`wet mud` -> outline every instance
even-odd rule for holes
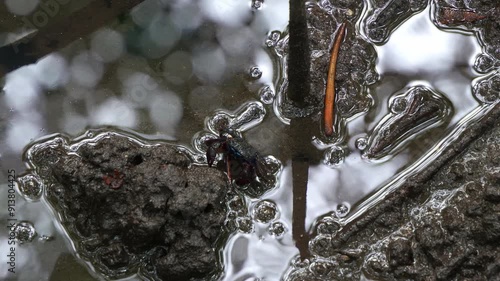
[[[389,106],[391,112],[381,119],[374,129],[368,141],[367,147],[362,156],[371,159],[380,159],[401,150],[408,141],[423,134],[425,132],[430,129],[447,123],[451,116],[453,109],[451,102],[442,94],[424,86],[415,86],[400,94],[395,95],[391,100]]]
[[[372,44],[381,45],[388,41],[391,33],[406,20],[430,5],[435,26],[444,29],[474,31],[485,51],[475,59],[474,70],[481,74],[490,73],[473,86],[473,95],[481,104],[492,108],[482,120],[471,124],[441,152],[440,156],[420,172],[406,179],[403,185],[363,215],[342,226],[335,212],[317,219],[310,237],[309,249],[311,257],[296,257],[285,276],[286,280],[500,280],[499,251],[498,242],[500,238],[500,181],[498,168],[500,152],[500,106],[498,102],[498,62],[499,40],[498,15],[498,3],[493,1],[387,1],[370,1],[371,7],[363,21],[364,33],[369,41],[351,34],[347,33],[344,43],[347,49],[340,57],[339,68],[336,76],[337,112],[340,122],[335,126],[342,137],[342,121],[370,110],[374,103],[370,100],[370,85],[379,81],[374,66],[377,55]],[[407,144],[407,135],[417,136],[448,123],[453,113],[453,106],[445,95],[423,86],[418,86],[401,94],[394,95],[389,102],[389,112],[372,131],[369,139],[356,146],[363,150],[365,158],[376,160],[397,152]],[[349,31],[352,21],[339,15],[342,6],[334,1],[317,1],[306,4],[311,58],[310,73],[310,104],[302,110],[309,114],[318,113],[323,101],[326,72],[333,40],[340,24],[345,21]],[[352,104],[343,104],[342,93],[353,93],[347,98]],[[358,9],[347,9],[348,14],[356,20]],[[355,1],[339,1],[346,5]]]
[[[405,184],[383,202],[371,209],[369,214],[341,228],[335,221],[326,217],[319,220],[310,244],[310,249],[315,257],[300,264],[288,274],[288,280],[360,280],[361,276],[376,280],[499,280],[500,276],[498,241],[500,237],[500,174],[498,170],[500,147],[500,106],[497,105],[483,121],[468,128],[463,137],[448,147],[445,153],[424,171],[407,180]]]
[[[220,260],[216,248],[217,243],[222,241],[223,226],[226,215],[225,197],[227,192],[227,179],[224,173],[212,168],[192,165],[191,158],[174,146],[165,144],[149,145],[119,134],[104,134],[72,145],[63,137],[56,137],[34,145],[27,152],[30,166],[43,182],[46,198],[57,214],[62,224],[75,245],[77,252],[100,273],[111,278],[124,277],[138,272],[142,275],[161,280],[189,280],[205,278],[211,279],[220,273]]]

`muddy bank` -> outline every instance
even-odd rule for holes
[[[221,236],[226,212],[224,201],[227,190],[227,179],[224,173],[211,168],[192,165],[189,157],[174,146],[165,144],[147,145],[128,137],[113,133],[105,133],[90,139],[69,145],[67,139],[60,136],[35,145],[28,152],[30,163],[43,181],[47,200],[60,216],[62,224],[75,244],[78,253],[104,275],[113,278],[123,277],[136,273],[165,280],[190,280],[202,278],[213,278],[220,273],[220,259],[214,249]]]
[[[369,214],[341,229],[335,222],[326,218],[321,221],[315,231],[310,248],[315,257],[292,271],[289,280],[358,280],[362,276],[377,280],[466,280],[500,280],[500,253],[498,243],[500,236],[500,174],[498,170],[500,153],[500,106],[497,105],[484,120],[470,127],[464,135],[447,149],[444,154],[425,171],[408,180],[404,186],[390,196],[382,203],[370,210]]]

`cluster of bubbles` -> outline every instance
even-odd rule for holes
[[[473,89],[473,93],[477,99],[484,103],[490,104],[498,102],[500,99],[500,71],[496,71],[495,73],[484,79],[480,81],[475,85]]]
[[[322,218],[317,222],[316,227],[316,231],[317,235],[312,239],[309,245],[310,251],[315,255],[322,257],[328,257],[332,256],[335,252],[336,248],[333,244],[333,240],[338,233],[341,229],[341,227],[337,220],[337,212],[333,212],[333,213]]]
[[[238,195],[231,195],[230,199],[227,202],[228,212],[225,223],[227,230],[234,231],[236,230],[240,232],[249,234],[255,232],[255,222],[268,225],[268,234],[277,238],[281,238],[286,231],[286,226],[280,221],[276,221],[279,217],[279,212],[278,207],[275,202],[268,200],[263,200],[259,201],[252,206],[250,214],[246,205],[244,198]]]
[[[272,201],[266,200],[262,200],[255,204],[253,208],[253,216],[256,221],[266,224],[269,223],[277,217],[278,213],[277,204]]]
[[[361,137],[355,140],[355,146],[358,150],[363,151],[366,149],[368,145],[368,141],[366,137]]]
[[[334,235],[339,231],[340,227],[340,226],[331,216],[327,216],[327,217],[322,218],[318,223],[316,227],[316,232],[321,235]]]
[[[43,191],[43,185],[41,179],[37,176],[33,174],[26,174],[26,175],[18,177],[17,180],[19,192],[22,196],[29,201],[35,201],[39,200],[42,195]]]
[[[313,280],[336,280],[338,277],[338,262],[333,259],[317,257],[302,259],[299,255],[291,261],[291,271],[287,275],[285,279],[290,281]]]
[[[250,73],[250,77],[253,79],[260,79],[262,75],[262,71],[256,66],[255,66],[251,68],[249,72]]]
[[[336,213],[337,217],[342,218],[346,216],[349,213],[350,209],[350,204],[346,202],[344,202],[339,204],[338,204],[336,208]]]
[[[278,238],[282,237],[287,230],[285,226],[282,222],[278,221],[276,222],[271,223],[268,229],[269,233],[273,236],[277,237]]]
[[[406,108],[408,103],[406,99],[402,97],[397,97],[392,101],[390,105],[390,109],[391,113],[396,114],[402,113]]]
[[[17,241],[21,244],[32,242],[37,235],[36,229],[32,223],[28,221],[20,221],[22,222],[18,222],[14,228],[15,237]]]
[[[247,206],[244,198],[236,194],[229,194],[229,199],[227,200],[227,204],[228,212],[226,217],[225,224],[226,228],[230,231],[238,231],[242,233],[252,233],[254,230],[254,225],[253,221],[249,215],[248,216]]]
[[[500,61],[498,61],[486,54],[483,53],[477,56],[473,66],[474,70],[478,72],[478,73],[485,74],[489,72],[495,68],[496,67],[500,67]]]
[[[286,231],[286,227],[283,223],[279,221],[275,221],[279,216],[279,212],[277,204],[275,202],[268,200],[262,200],[258,202],[253,206],[253,216],[255,220],[261,223],[265,224],[269,224],[268,230],[269,234],[277,238],[281,238]]]
[[[272,90],[271,86],[267,85],[263,87],[259,90],[259,92],[260,100],[265,104],[272,104],[274,100],[275,96],[275,92]]]
[[[252,4],[251,5],[252,9],[257,10],[261,9],[264,3],[264,0],[252,0]]]
[[[342,164],[344,162],[346,154],[343,148],[337,146],[333,146],[329,148],[324,152],[324,156],[323,163],[326,165],[330,167],[335,167]]]
[[[275,97],[275,93],[271,85],[265,85],[259,89],[258,94],[262,103],[267,104],[272,104],[273,102]],[[253,79],[259,79],[261,78],[263,73],[262,70],[257,66],[255,66],[250,68],[249,74],[252,80]]]
[[[278,42],[281,36],[281,32],[276,30],[271,32],[270,33],[265,41],[265,45],[270,48],[275,47]]]

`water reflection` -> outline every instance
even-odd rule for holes
[[[105,62],[111,62],[116,60],[124,54],[125,50],[125,42],[122,34],[112,29],[104,28],[94,33],[91,40],[91,48],[92,53],[97,54]]]
[[[284,126],[271,115],[277,77],[280,71],[266,49],[275,45],[288,20],[288,0],[267,0],[252,10],[252,1],[215,0],[156,1],[148,0],[133,11],[128,22],[115,29],[106,27],[56,54],[51,54],[34,65],[24,67],[7,75],[1,106],[12,111],[2,113],[8,121],[1,142],[0,152],[20,165],[19,154],[30,141],[45,134],[60,131],[76,135],[91,127],[110,125],[131,128],[146,134],[160,133],[188,144],[196,130],[201,130],[206,117],[233,111],[246,102],[259,100],[258,128],[245,136],[256,147],[267,154],[283,153],[282,132]],[[380,164],[368,163],[361,158],[359,149],[364,145],[355,141],[365,137],[389,111],[388,100],[394,92],[417,83],[428,85],[444,93],[454,106],[455,112],[448,127],[448,131],[478,105],[471,92],[471,82],[477,75],[469,68],[481,50],[475,37],[457,33],[443,32],[435,27],[429,18],[428,9],[407,21],[392,34],[387,44],[376,47],[379,58],[376,70],[382,75],[379,85],[372,89],[377,100],[376,107],[367,115],[348,120],[349,139],[343,148],[343,160],[331,167],[321,164],[310,166],[306,225],[310,228],[319,216],[344,208],[339,204],[346,204],[348,220],[365,209],[355,204],[390,180],[397,172],[406,167],[416,158],[407,150],[395,155],[391,160]],[[224,249],[226,268],[224,280],[252,280],[256,278],[279,280],[297,251],[291,237],[292,215],[292,176],[289,162],[282,172],[279,188],[265,195],[265,199],[273,200],[281,208],[279,220],[287,230],[279,239],[269,233],[269,225],[256,223],[252,234],[235,233]],[[58,253],[51,244],[42,249],[54,253],[51,257],[36,258],[40,249],[21,250],[23,255],[34,257],[19,259],[20,266],[38,268],[42,278],[51,270]],[[39,1],[7,1],[6,5],[13,13],[24,15],[36,8]],[[50,215],[46,214],[46,220],[33,220],[40,233],[52,234],[54,230],[41,231],[45,225],[53,226]],[[56,240],[60,249],[66,249],[60,234]],[[45,209],[40,204],[29,206],[38,212]],[[255,76],[249,71],[256,66],[261,73]],[[0,273],[7,272],[1,259]],[[331,143],[321,149],[331,149]]]
[[[106,100],[97,106],[90,116],[92,124],[95,126],[111,125],[127,127],[131,128],[135,128],[137,124],[137,118],[135,110],[127,103],[117,98],[111,97]]]
[[[466,36],[462,33],[444,32],[436,27],[429,18],[430,8],[427,8],[422,12],[414,16],[400,26],[390,37],[389,41],[382,46],[376,47],[379,58],[377,69],[381,73],[388,73],[395,72],[401,74],[410,74],[416,76],[415,78],[426,79],[432,78],[432,75],[443,75],[444,71],[455,70],[458,68],[469,68],[475,57],[479,54],[480,50],[477,39],[473,36]],[[454,46],[460,46],[460,48],[454,48]]]
[[[102,77],[104,72],[104,66],[102,61],[100,57],[93,53],[88,51],[84,51],[79,54],[73,58],[70,66],[70,70],[72,77],[72,81],[81,86],[91,88],[95,87],[98,84]]]
[[[17,15],[27,15],[34,11],[39,4],[40,0],[26,0],[22,1],[14,0],[5,0],[5,4],[10,12]]]

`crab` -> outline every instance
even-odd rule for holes
[[[266,168],[264,159],[255,148],[246,142],[243,138],[239,137],[235,131],[229,130],[221,130],[218,138],[209,139],[204,142],[208,146],[206,154],[208,166],[212,166],[218,154],[223,154],[223,163],[225,164],[229,183],[233,180],[238,185],[245,185],[255,181],[257,177],[262,178],[266,176]]]

